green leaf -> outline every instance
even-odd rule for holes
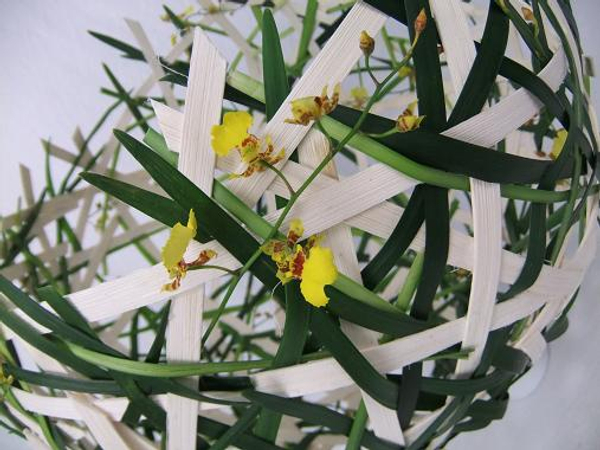
[[[281,46],[279,35],[273,15],[270,9],[265,9],[262,19],[262,54],[266,112],[267,121],[271,119],[279,108],[289,93],[289,88],[286,68]]]
[[[308,0],[303,21],[302,19],[303,26],[300,38],[296,63],[295,65],[298,70],[305,64],[309,55],[307,50],[316,26],[316,18],[318,7],[318,0]]]
[[[122,201],[126,204],[142,212],[152,218],[172,228],[178,222],[183,224],[187,223],[189,213],[177,203],[170,199],[130,184],[118,180],[94,173],[85,172],[80,174],[80,177],[92,185],[118,199]],[[200,221],[198,225],[198,231],[195,239],[202,243],[210,241],[210,235],[203,225],[204,222]]]
[[[10,240],[12,245],[9,248],[2,252],[2,263],[1,268],[10,266],[18,255],[23,247],[27,245],[28,236],[36,221],[41,211],[44,204],[44,200],[46,195],[46,191],[44,191],[38,200],[27,215],[27,216],[16,235],[12,236]]]
[[[255,405],[246,409],[246,410],[229,429],[218,438],[211,446],[211,450],[223,450],[229,447],[230,443],[234,442],[237,437],[249,429],[256,418],[261,409],[259,405]]]
[[[428,328],[428,324],[413,318],[403,313],[396,308],[391,311],[376,308],[366,303],[355,300],[347,294],[327,285],[325,290],[330,299],[327,309],[344,319],[364,327],[393,337],[398,338],[422,331]]]
[[[124,100],[129,110],[133,116],[136,120],[137,124],[141,127],[144,132],[147,131],[148,127],[147,121],[145,120],[136,103],[136,102],[129,94],[121,84],[113,73],[107,65],[103,64],[104,70],[119,95],[120,98]]]
[[[408,204],[391,234],[382,247],[363,269],[361,272],[363,283],[368,289],[373,289],[383,280],[386,275],[399,260],[402,256],[418,232],[424,220],[423,195],[424,192],[422,186],[417,186],[411,196]]]
[[[479,113],[486,103],[499,71],[508,41],[509,22],[507,17],[495,2],[491,1],[489,7],[486,25],[478,53],[449,119],[447,127],[451,127]]]
[[[307,337],[311,307],[304,299],[300,293],[298,282],[295,281],[285,284],[286,306],[286,318],[281,341],[273,361],[272,369],[293,365],[300,361]],[[258,421],[255,428],[256,435],[270,442],[275,442],[281,419],[281,415],[275,412],[267,410],[262,410]]]
[[[326,427],[334,433],[339,434],[346,435],[350,432],[352,425],[352,419],[346,416],[328,408],[317,404],[313,404],[297,399],[293,399],[285,398],[261,392],[248,390],[242,394],[251,401],[278,413],[298,418],[312,425],[320,425]],[[365,431],[361,441],[362,445],[371,449],[378,449],[387,450],[398,449],[397,445],[382,440],[377,437],[369,430]]]
[[[11,375],[21,382],[42,386],[54,389],[105,395],[124,396],[124,391],[117,383],[112,380],[89,380],[57,375],[51,373],[30,371],[14,365],[4,364],[2,369],[6,375]]]
[[[164,5],[163,4],[163,8],[169,19],[173,24],[176,27],[180,30],[185,30],[187,26],[185,22],[180,19],[168,6]]]
[[[36,292],[38,296],[42,301],[46,301],[59,316],[71,327],[77,329],[95,339],[97,338],[95,333],[87,321],[83,316],[67,298],[62,297],[52,286],[39,288]]]
[[[145,61],[144,56],[142,51],[124,42],[109,36],[93,31],[88,31],[90,35],[107,44],[123,52],[125,57],[134,60]]]
[[[416,131],[405,133],[396,133],[387,137],[373,139],[394,152],[408,158],[414,162],[452,174],[460,174],[490,182],[499,183],[514,183],[531,184],[539,182],[545,170],[556,163],[548,161],[535,160],[506,153],[440,135],[438,131],[426,129],[424,121],[422,127]],[[365,133],[380,133],[395,127],[395,122],[374,114],[369,114],[361,129]],[[350,127],[358,118],[361,112],[344,106],[338,106],[329,116]],[[560,177],[570,177],[571,163],[565,169],[561,170]]]
[[[64,322],[58,317],[47,310],[15,286],[3,276],[0,274],[0,292],[6,296],[15,306],[39,324],[49,329],[62,339],[67,340],[78,345],[85,346],[97,351],[102,351],[107,347],[100,344],[88,334],[73,327]],[[48,293],[51,291],[47,290],[42,292]],[[97,372],[99,375],[103,372]]]
[[[283,448],[267,442],[249,433],[240,433],[234,438],[233,443],[234,446],[243,450],[284,450]],[[218,438],[226,433],[231,427],[215,420],[204,417],[198,417],[198,430],[201,430],[202,434],[214,439]]]
[[[361,446],[361,441],[365,431],[366,424],[368,419],[368,415],[367,410],[365,404],[362,399],[355,414],[355,415],[352,427],[348,435],[348,439],[346,447],[346,450],[360,450]]]
[[[179,155],[177,152],[171,151],[168,147],[164,137],[153,128],[149,127],[144,137],[144,141],[152,150],[156,152],[171,165],[176,168],[177,166]]]
[[[410,315],[420,320],[428,320],[435,294],[443,276],[449,249],[449,210],[447,190],[433,186],[424,186],[424,214],[426,229],[424,259],[422,271]],[[433,135],[440,132],[446,128],[445,98],[439,56],[437,48],[438,36],[434,21],[430,20],[422,33],[413,55],[415,67],[417,73],[416,84],[420,114],[427,116],[421,128],[431,131]],[[418,403],[422,372],[422,362],[403,367],[403,382],[400,387],[397,403],[397,414],[401,428],[405,429],[409,426]],[[427,0],[405,0],[406,13],[411,40],[415,40],[415,30],[413,25],[419,13],[424,9],[428,18],[432,17]],[[403,133],[409,135],[415,133]]]
[[[73,353],[82,359],[89,362],[93,362],[99,366],[123,373],[137,375],[141,377],[156,378],[177,378],[191,376],[236,372],[241,370],[260,369],[268,368],[272,363],[272,359],[266,359],[246,361],[238,361],[214,363],[179,363],[177,364],[149,363],[134,361],[121,357],[116,357],[93,351],[77,346],[71,344],[69,347]]]
[[[89,362],[83,361],[74,355],[70,350],[42,335],[28,323],[11,311],[0,301],[0,321],[30,345],[40,351],[61,363],[71,367],[78,372],[89,377],[106,378],[106,373],[98,368],[93,362]],[[7,293],[3,293],[9,297]]]
[[[490,374],[482,377],[476,377],[469,379],[444,379],[428,377],[423,377],[421,381],[421,389],[424,392],[446,396],[455,396],[474,395],[478,393],[496,388],[504,383],[514,375],[503,370],[496,370]],[[402,380],[402,375],[398,375],[398,379]]]
[[[359,387],[380,403],[390,408],[395,408],[398,395],[398,390],[396,385],[380,375],[345,335],[331,317],[326,312],[316,308],[313,312],[310,326],[317,339],[325,346],[340,365]]]

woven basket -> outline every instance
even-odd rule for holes
[[[598,137],[595,114],[585,90],[589,75],[569,6],[556,0],[541,0],[533,7],[515,0],[493,2],[481,8],[455,0],[357,2],[340,16],[335,2],[277,3],[274,24],[291,28],[294,44],[304,42],[297,54],[287,57],[289,75],[297,78],[286,98],[272,109],[277,47],[263,40],[262,50],[238,31],[231,14],[214,11],[201,17],[201,25],[220,28],[238,48],[249,76],[232,69],[204,30],[185,26],[169,54],[159,60],[139,23],[128,20],[135,42],[128,47],[98,36],[130,57],[147,61],[151,74],[131,96],[114,81],[116,95],[129,100],[113,128],[124,131],[133,122],[152,125],[141,142],[122,133],[111,138],[98,155],[89,150],[90,139],[75,134],[75,153],[46,142],[49,156],[129,184],[125,186],[91,174],[84,179],[113,195],[98,224],[90,225],[89,216],[103,193],[83,182],[67,193],[35,201],[27,168],[21,168],[28,208],[2,220],[5,247],[1,286],[5,301],[1,308],[4,403],[1,410],[8,424],[35,448],[190,449],[202,446],[269,449],[296,442],[300,448],[439,448],[460,432],[482,428],[505,413],[510,385],[540,359],[548,342],[564,332],[567,312],[595,253],[599,193],[594,171]],[[357,42],[362,31],[377,37],[384,26],[410,31],[422,7],[429,19],[401,84],[376,103],[361,129],[297,200],[279,229],[285,233],[292,218],[302,219],[305,237],[320,234],[333,253],[340,278],[326,291],[331,301],[325,308],[314,308],[292,293],[298,284],[259,287],[263,269],[253,265],[243,281],[247,294],[237,293],[202,349],[203,330],[215,315],[232,275],[217,269],[190,271],[174,293],[161,288],[170,280],[160,260],[161,231],[194,205],[199,222],[207,225],[207,240],[191,243],[184,259],[193,260],[203,249],[217,251],[213,264],[234,272],[246,264],[248,255],[225,236],[248,236],[257,247],[269,233],[292,189],[297,189],[358,121],[357,100],[342,96],[342,103],[316,127],[287,124],[292,100],[319,95],[325,85],[357,83],[356,67],[364,55]],[[217,158],[211,147],[211,129],[230,105],[253,110],[259,136],[270,136],[275,149],[286,149],[285,159],[276,165],[284,178],[269,170],[223,182],[222,173],[242,173],[246,166],[233,156]],[[134,243],[153,264],[112,280],[97,280],[104,261]],[[394,117],[416,98],[425,120],[417,131],[385,135]],[[125,174],[110,161],[121,144],[147,169]],[[384,45],[400,45],[386,31],[377,40],[377,61],[390,68]],[[158,97],[151,105],[157,121],[137,114],[154,86]],[[173,167],[200,189],[192,197]],[[144,197],[123,187],[131,184],[161,197]],[[53,228],[75,239],[53,241]],[[173,83],[186,85],[183,105]],[[305,30],[311,17],[322,31]],[[266,100],[268,121],[261,111]]]

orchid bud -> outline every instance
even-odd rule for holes
[[[365,56],[368,57],[372,54],[374,49],[375,44],[374,40],[364,29],[360,34],[359,46]]]

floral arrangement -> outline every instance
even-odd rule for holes
[[[158,57],[140,23],[127,21],[136,42],[128,43],[97,32],[91,34],[132,60],[147,64],[151,75],[136,91],[127,90],[108,66],[103,66],[112,85],[102,91],[116,101],[87,136],[75,133],[76,153],[46,141],[47,186],[36,201],[27,170],[22,168],[27,207],[2,221],[0,340],[3,426],[39,448],[170,449],[391,448],[441,448],[461,432],[479,430],[505,415],[511,386],[533,366],[549,343],[567,330],[569,310],[594,254],[598,211],[597,120],[589,99],[591,64],[582,54],[569,2],[556,0],[495,0],[481,7],[455,0],[256,2],[201,2],[179,13],[165,6],[163,19],[175,27],[170,54]],[[151,265],[112,279],[108,268],[116,252],[127,259],[135,248]],[[91,150],[97,134],[121,108],[112,138],[98,151]],[[246,13],[257,25],[245,36],[235,27],[233,18]],[[71,164],[62,181],[53,180],[51,162],[57,158]],[[119,157],[126,151],[142,169],[124,174]],[[236,54],[226,58],[212,39],[235,44]]]

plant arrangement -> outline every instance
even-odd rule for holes
[[[257,2],[201,2],[179,13],[165,6],[163,19],[174,26],[171,52],[157,57],[141,24],[128,20],[133,43],[92,31],[92,35],[133,61],[148,65],[150,75],[135,91],[126,88],[108,66],[103,66],[111,85],[101,91],[115,101],[87,135],[76,131],[74,153],[46,140],[46,187],[36,200],[27,168],[22,167],[25,207],[3,220],[0,289],[2,426],[28,440],[34,448],[179,449],[375,448],[440,448],[460,433],[482,429],[505,414],[511,386],[537,362],[548,343],[567,331],[567,315],[594,254],[598,212],[597,121],[589,99],[591,64],[583,55],[568,0],[493,0],[478,6],[456,0]],[[133,248],[150,264],[115,279],[109,274],[112,258],[131,258]],[[119,110],[113,136],[97,150],[97,136]],[[52,165],[56,159],[71,164],[63,179],[54,179]],[[246,36],[234,24],[241,13],[255,22]],[[235,44],[236,54],[226,59],[212,40]],[[125,173],[121,166],[123,154],[133,157],[139,169]]]

